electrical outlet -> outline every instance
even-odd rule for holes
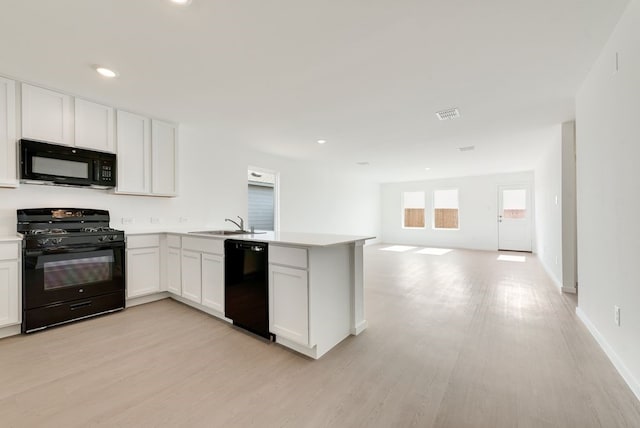
[[[179,219],[179,223],[185,223],[189,221],[188,217],[180,217]]]
[[[134,218],[130,217],[122,217],[122,224],[126,224],[124,225],[130,224],[134,224],[135,221]]]
[[[151,217],[150,219],[150,223],[152,224],[156,224],[160,223],[160,219],[157,217]]]
[[[618,306],[614,306],[614,321],[617,326],[620,326],[620,307]]]

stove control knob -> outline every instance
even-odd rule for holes
[[[57,245],[61,243],[62,242],[62,238],[52,238],[51,241],[52,243]]]
[[[107,238],[107,236],[100,236],[99,238],[98,236],[98,241],[100,242],[104,242]]]
[[[41,248],[49,243],[49,239],[47,238],[42,239],[38,240],[38,244]]]

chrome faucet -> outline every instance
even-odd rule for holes
[[[234,224],[238,227],[240,231],[244,231],[244,221],[242,217],[238,216],[236,216],[240,219],[240,223],[239,224],[235,221],[228,218],[225,218],[225,220]]]

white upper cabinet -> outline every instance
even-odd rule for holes
[[[117,125],[116,138],[118,160],[117,171],[118,179],[116,193],[149,194],[151,190],[151,130],[149,118],[118,110],[116,121]]]
[[[177,169],[178,165],[178,127],[174,124],[156,120],[152,120],[152,127],[152,193],[161,196],[175,196],[178,192],[178,173]]]
[[[73,113],[71,96],[27,84],[22,84],[22,137],[56,143],[69,145],[73,145],[72,126]]]
[[[79,147],[108,152],[115,152],[114,126],[114,108],[77,98],[75,100],[75,145]]]
[[[17,164],[16,139],[16,117],[15,82],[11,80],[0,77],[0,186],[16,187],[18,182],[16,166]]]

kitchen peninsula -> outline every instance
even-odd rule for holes
[[[277,343],[315,359],[320,357],[350,335],[357,335],[367,328],[364,312],[363,291],[363,244],[370,236],[360,236],[302,233],[273,232],[226,235],[203,232],[161,231],[127,231],[127,306],[169,297],[225,320],[224,299],[224,239],[268,243],[269,331],[275,335]]]

